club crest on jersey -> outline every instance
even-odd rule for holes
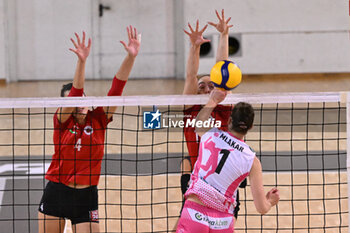
[[[86,127],[85,125],[84,132],[86,135],[91,135],[93,132],[93,128],[91,126],[87,125]]]
[[[74,125],[72,129],[69,130],[69,132],[73,134],[77,134],[77,132],[79,129],[79,127],[75,125]]]
[[[99,221],[99,217],[98,210],[92,210],[94,211],[89,211],[90,213],[90,219],[91,221],[95,221],[95,222]]]

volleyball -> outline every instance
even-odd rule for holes
[[[210,75],[210,79],[214,86],[220,89],[225,90],[231,90],[238,86],[240,83],[242,78],[242,74],[240,69],[237,64],[231,61],[227,60],[223,60],[216,63],[211,70]]]

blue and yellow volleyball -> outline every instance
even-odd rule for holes
[[[240,69],[237,64],[231,61],[227,60],[223,60],[216,63],[211,70],[210,75],[210,79],[214,86],[220,89],[225,90],[231,90],[238,86],[240,83],[242,79],[242,74]]]

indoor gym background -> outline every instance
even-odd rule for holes
[[[235,26],[231,31],[231,37],[239,41],[239,49],[229,57],[240,65],[245,75],[242,83],[234,92],[239,93],[348,91],[350,63],[349,55],[348,18],[348,3],[344,1],[266,1],[260,3],[253,1],[174,1],[86,1],[69,1],[19,0],[15,1],[1,0],[0,37],[0,77],[7,81],[1,86],[1,97],[57,97],[62,84],[73,77],[76,56],[67,51],[70,46],[69,39],[75,31],[85,30],[93,39],[93,50],[88,60],[87,71],[87,78],[93,80],[86,83],[86,91],[89,96],[104,96],[111,82],[104,80],[113,78],[125,54],[118,40],[126,39],[125,27],[130,24],[138,28],[142,35],[142,46],[129,81],[123,95],[147,95],[182,94],[188,45],[188,41],[182,30],[188,22],[194,22],[198,17],[202,26],[206,21],[215,20],[215,9],[225,9],[225,14],[232,17],[232,21]],[[218,35],[209,27],[205,35],[212,39],[211,48],[201,59],[200,73],[207,73],[214,62]],[[2,150],[4,164],[9,163],[6,159],[10,152]],[[178,186],[178,176],[171,179],[174,186]],[[181,198],[178,190],[174,189],[174,198]],[[32,198],[40,198],[41,193],[39,189]],[[144,179],[137,183],[147,185],[147,175]],[[100,7],[109,6],[110,10],[99,11]],[[18,172],[24,172],[27,166],[23,165]],[[341,204],[347,211],[347,202]],[[24,150],[17,155],[27,155]],[[177,161],[172,169],[177,170]],[[342,169],[346,168],[342,159]],[[35,220],[30,226],[35,228]],[[52,121],[48,115],[48,124]],[[50,158],[50,151],[45,155]],[[5,198],[6,185],[3,194]],[[50,137],[50,132],[45,136]],[[346,191],[347,187],[341,187]]]

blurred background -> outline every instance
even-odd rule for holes
[[[219,10],[224,9],[226,17],[232,17],[231,23],[235,25],[230,32],[230,59],[239,64],[245,76],[243,82],[234,92],[337,91],[345,91],[350,84],[350,73],[349,6],[347,1],[321,0],[296,0],[292,1],[282,0],[246,1],[230,0],[77,0],[0,0],[0,61],[1,97],[58,96],[61,85],[73,78],[77,57],[68,50],[71,46],[70,38],[77,32],[85,31],[94,41],[86,69],[86,78],[91,81],[86,83],[87,95],[104,95],[109,88],[110,81],[114,76],[126,53],[119,40],[127,40],[126,28],[129,24],[135,26],[142,35],[141,50],[134,66],[125,95],[159,94],[181,94],[184,80],[189,41],[183,30],[189,22],[193,24],[198,18],[202,27],[209,21],[216,21],[215,9]],[[213,27],[209,26],[204,36],[212,41],[202,46],[199,73],[208,73],[214,64],[219,35]]]

